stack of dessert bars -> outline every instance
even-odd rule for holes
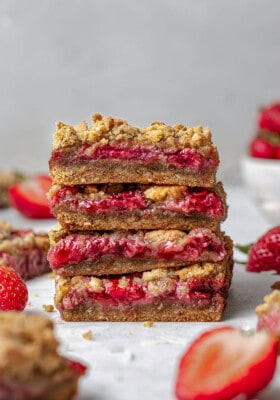
[[[233,269],[232,240],[221,229],[221,224],[227,216],[226,196],[222,183],[216,180],[219,158],[217,148],[213,143],[209,129],[203,127],[169,126],[163,123],[156,122],[143,129],[133,127],[123,120],[110,117],[104,118],[98,113],[92,116],[93,125],[89,127],[85,121],[75,127],[59,122],[53,137],[52,153],[49,164],[53,185],[48,195],[50,207],[59,222],[49,233],[50,247],[48,258],[51,268],[56,271],[55,290],[55,304],[63,320],[71,321],[217,321],[221,319],[226,305]]]

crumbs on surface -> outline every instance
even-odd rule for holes
[[[54,307],[51,303],[50,305],[43,304],[43,306],[42,306],[44,310],[45,311],[50,313],[54,311]]]
[[[154,322],[152,321],[144,321],[143,323],[143,327],[148,327],[149,328],[153,326],[154,324]]]
[[[276,290],[280,290],[280,281],[277,281],[271,285],[271,288]]]
[[[89,127],[86,121],[74,126],[69,125],[58,121],[56,130],[53,136],[53,150],[75,145],[81,143],[88,145],[95,144],[102,145],[124,143],[132,143],[136,145],[141,145],[145,146],[154,145],[165,147],[184,148],[191,147],[195,148],[202,147],[206,147],[216,149],[216,145],[212,144],[212,136],[209,128],[200,126],[188,127],[181,124],[177,124],[170,126],[162,122],[154,122],[148,127],[142,129],[129,125],[126,120],[109,117],[105,118],[99,114],[94,114],[92,117],[93,126]]]
[[[90,330],[87,331],[82,334],[82,337],[87,340],[93,340],[93,332]]]

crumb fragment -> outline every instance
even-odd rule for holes
[[[154,322],[152,321],[144,321],[143,323],[143,327],[148,327],[149,328],[153,326],[154,324]]]
[[[277,281],[271,285],[271,288],[275,290],[280,290],[280,281]]]
[[[50,313],[54,311],[54,306],[50,304],[50,305],[43,304],[43,306],[42,306],[45,311]]]
[[[56,275],[55,271],[53,271],[49,273],[48,276],[49,279],[54,279]]]
[[[93,340],[93,332],[90,330],[87,331],[82,334],[82,337],[87,340]]]

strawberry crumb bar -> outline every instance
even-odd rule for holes
[[[49,248],[49,239],[47,233],[37,233],[30,229],[23,229],[15,228],[5,221],[0,221],[0,263],[7,265],[15,269],[20,275],[25,280],[38,276],[50,271],[49,263],[47,259],[47,255]]]
[[[0,396],[1,400],[68,400],[73,399],[77,392],[78,384],[78,380],[85,372],[86,368],[79,363],[67,359],[61,356],[58,352],[58,347],[59,343],[54,335],[52,322],[46,318],[42,316],[9,311],[0,312]]]
[[[188,321],[219,321],[225,308],[232,275],[232,257],[229,253],[221,263],[196,263],[184,268],[172,269],[155,269],[141,273],[134,273],[116,276],[92,276],[56,277],[56,285],[55,304],[63,319],[67,321]]]
[[[115,119],[111,117],[103,118],[99,113],[92,116],[93,124],[90,128],[86,122],[73,126],[59,122],[53,137],[53,144],[51,157],[49,163],[51,175],[55,183],[69,186],[99,183],[102,176],[102,183],[151,183],[163,185],[182,185],[211,187],[215,182],[215,176],[219,163],[219,158],[216,145],[212,143],[210,129],[201,126],[189,127],[178,124],[172,127],[160,122],[155,122],[143,130],[132,126],[122,119]]]
[[[197,227],[204,227],[217,231],[221,222],[225,220],[227,213],[226,196],[221,181],[214,188],[207,188],[169,185],[169,186],[134,184],[106,184],[79,186],[70,187],[70,186],[53,185],[48,195],[51,210],[63,227],[70,230],[78,230],[95,229],[99,230],[122,229],[175,229],[189,229]]]
[[[258,330],[265,329],[270,331],[280,339],[280,290],[274,290],[271,294],[264,296],[264,303],[257,306],[256,308],[256,312],[258,319],[257,328]],[[280,343],[277,351],[280,353]]]
[[[60,274],[69,276],[78,275],[92,275],[119,274],[149,270],[155,268],[169,268],[188,265],[193,263],[206,261],[213,262],[221,262],[225,257],[228,249],[232,244],[230,239],[221,233],[217,234],[205,228],[196,228],[190,231],[172,230],[128,231],[112,231],[72,232],[65,230],[58,224],[49,232],[50,240],[50,249],[48,253],[48,258],[51,268]]]

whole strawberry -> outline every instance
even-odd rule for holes
[[[261,137],[256,137],[250,142],[249,147],[249,151],[251,156],[253,157],[262,158],[266,158],[271,159],[276,158],[276,147],[272,145],[269,141]]]
[[[258,125],[259,129],[277,133],[280,133],[280,102],[276,102],[276,103],[269,105],[268,106],[261,109],[259,116]]]
[[[268,231],[259,238],[256,242],[251,245],[247,246],[242,246],[236,245],[236,248],[245,253],[248,253],[248,259],[246,263],[246,270],[252,272],[257,272],[268,271],[273,270],[280,274],[280,226],[276,226]]]
[[[25,307],[27,303],[28,297],[28,291],[27,287],[25,283],[18,273],[12,268],[5,265],[0,265],[0,310],[5,311],[9,310],[22,311]]]

